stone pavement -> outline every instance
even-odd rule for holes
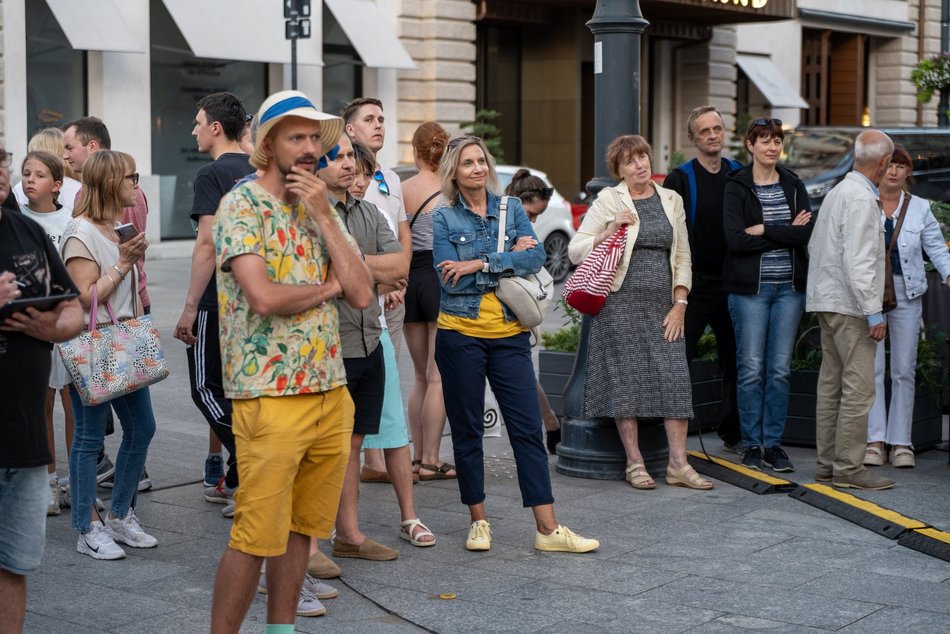
[[[485,442],[487,505],[494,537],[490,553],[470,553],[463,549],[469,519],[454,481],[421,483],[414,488],[418,513],[439,538],[435,548],[415,548],[398,538],[398,510],[389,485],[363,484],[360,510],[364,533],[402,553],[394,562],[338,560],[344,575],[334,582],[341,597],[326,601],[327,617],[297,619],[298,631],[369,632],[718,632],[737,631],[950,632],[950,563],[899,546],[895,542],[784,495],[759,495],[719,482],[711,493],[667,487],[659,476],[656,491],[636,492],[624,483],[571,479],[551,470],[560,521],[582,534],[602,540],[599,551],[585,555],[543,554],[532,550],[534,529],[529,510],[522,508],[512,455],[505,438],[489,438]],[[158,426],[147,464],[156,489],[140,495],[138,514],[145,528],[160,539],[157,549],[128,551],[127,560],[103,563],[77,554],[68,514],[49,518],[46,555],[41,571],[28,580],[28,632],[208,632],[213,578],[231,523],[202,498],[201,471],[208,429],[190,400],[183,346],[170,337],[182,302],[189,263],[185,259],[149,262],[150,292],[174,375],[151,390]],[[950,469],[945,451],[919,454],[917,470],[880,469],[898,480],[895,490],[860,495],[946,530],[950,529]],[[793,448],[789,452],[798,469],[791,479],[812,482],[814,451]],[[243,631],[262,632],[265,612],[263,595],[257,595]],[[412,379],[405,353],[400,362],[404,386]],[[720,453],[715,434],[705,435],[707,450]],[[689,437],[690,448],[699,449],[698,437]],[[114,456],[117,437],[106,443]],[[441,593],[454,593],[456,599],[439,599]],[[447,442],[442,456],[452,456]]]

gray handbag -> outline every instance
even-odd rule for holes
[[[542,265],[539,272],[522,276],[501,277],[495,294],[516,316],[521,324],[528,328],[535,328],[541,324],[554,294],[554,280]],[[503,196],[501,200],[497,252],[505,252],[505,245],[507,207],[509,196]]]

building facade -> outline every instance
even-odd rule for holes
[[[108,123],[115,147],[135,155],[153,216],[149,231],[153,240],[192,237],[188,216],[193,176],[208,157],[198,153],[190,135],[196,100],[219,89],[237,93],[252,112],[269,92],[291,87],[290,47],[284,36],[281,0],[0,0],[0,141],[21,160],[31,133],[91,113]],[[389,139],[379,158],[383,164],[412,163],[411,137],[419,123],[436,119],[454,134],[481,109],[498,111],[506,163],[530,165],[547,173],[556,187],[568,198],[582,191],[594,172],[594,45],[588,26],[597,0],[312,0],[310,39],[298,40],[298,87],[330,113],[355,96],[376,96],[384,102]],[[939,52],[940,0],[639,0],[644,17],[650,22],[641,41],[641,132],[652,142],[657,173],[693,153],[684,128],[688,112],[697,104],[712,103],[722,110],[728,128],[743,128],[749,116],[776,116],[790,125],[936,125],[936,106],[917,104],[909,73],[918,60]]]

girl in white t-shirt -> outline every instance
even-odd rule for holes
[[[44,230],[58,251],[63,233],[71,217],[70,211],[57,202],[65,176],[64,162],[60,156],[47,152],[35,151],[28,153],[21,167],[23,192],[28,202],[19,207],[23,215],[37,222]],[[61,358],[58,345],[53,345],[51,369],[45,407],[47,434],[52,460],[48,466],[51,497],[47,515],[60,515],[61,492],[57,474],[53,413],[58,390],[65,414],[66,445],[67,453],[71,449],[74,423],[71,403],[67,387],[71,382]]]

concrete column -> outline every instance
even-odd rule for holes
[[[14,153],[14,161],[20,161],[25,156],[28,142],[26,94],[26,70],[25,5],[22,0],[0,0],[0,37],[2,41],[0,48],[0,90],[2,94],[0,101],[0,140],[7,151]],[[19,167],[15,165],[10,167],[11,175],[19,173]]]

